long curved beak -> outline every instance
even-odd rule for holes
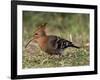
[[[32,39],[31,38],[25,46],[26,49],[27,47],[31,41],[35,39],[33,37]]]

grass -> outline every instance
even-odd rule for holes
[[[40,51],[39,52],[35,54],[33,53],[34,54],[24,53],[23,58],[24,62],[23,60],[23,68],[37,68],[52,67],[57,67],[72,66],[80,66],[89,65],[89,55],[88,51],[84,48],[78,49],[72,49],[71,48],[67,49],[64,53],[62,57],[61,55],[60,57],[56,55],[57,56],[53,55],[51,56],[44,52]]]
[[[89,54],[90,56],[89,49],[89,15],[87,14],[82,14],[62,13],[56,13],[40,12],[24,11],[23,14],[23,47],[22,66],[24,69],[29,68],[37,68],[54,67],[59,67],[78,66],[82,66],[89,65],[90,61],[89,60]],[[30,38],[32,38],[32,36],[37,28],[37,24],[43,23],[46,22],[48,23],[47,27],[47,31],[46,29],[48,35],[54,35],[59,36],[63,38],[71,41],[76,45],[81,46],[81,48],[80,49],[70,48],[65,49],[65,50],[62,56],[57,56],[53,55],[51,56],[46,53],[42,51],[41,50],[39,46],[35,43],[31,42],[28,48],[26,49],[24,48]]]

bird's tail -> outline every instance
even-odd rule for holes
[[[78,46],[72,45],[71,47],[77,48],[81,48]]]
[[[70,42],[69,47],[77,48],[81,48],[80,47],[75,45],[72,43],[71,44]]]

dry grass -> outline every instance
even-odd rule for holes
[[[87,49],[83,48],[78,49],[70,48],[69,48],[65,50],[63,55],[62,56],[52,55],[53,56],[46,54],[48,53],[43,52],[39,49],[37,47],[37,53],[30,53],[24,52],[23,59],[23,68],[35,68],[50,67],[57,67],[72,66],[80,66],[89,65],[89,51]]]

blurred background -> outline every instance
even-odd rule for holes
[[[89,20],[89,14],[71,13],[67,13],[49,12],[45,12],[27,11],[23,11],[23,68],[30,68],[47,67],[55,67],[72,66],[76,66],[89,65],[89,25],[90,27]],[[47,23],[46,30],[47,34],[50,35],[54,35],[59,36],[63,38],[71,41],[75,44],[81,47],[83,47],[82,48],[78,50],[76,49],[68,49],[64,51],[64,57],[58,58],[60,59],[55,58],[47,57],[49,56],[40,50],[39,46],[33,45],[36,43],[31,42],[28,49],[27,50],[24,48],[27,43],[32,37],[35,31],[35,30],[39,27],[37,26],[41,24],[46,22]],[[55,61],[56,59],[56,63]]]

